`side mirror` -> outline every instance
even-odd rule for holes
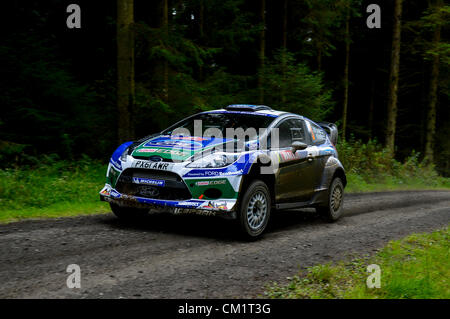
[[[292,152],[294,153],[298,150],[303,150],[307,148],[308,146],[308,145],[299,141],[294,141],[291,146],[292,148]]]

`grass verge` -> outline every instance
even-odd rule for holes
[[[347,172],[347,185],[345,191],[348,193],[375,192],[380,191],[391,191],[414,190],[450,190],[450,178],[446,178],[439,176],[425,178],[421,176],[412,176],[402,175],[398,176],[386,175],[386,174],[375,177],[369,177],[351,172]]]
[[[276,298],[289,298],[328,299],[332,298],[355,299],[450,299],[450,226],[446,228],[432,233],[414,234],[400,240],[392,241],[374,256],[355,259],[349,262],[339,262],[335,264],[325,264],[308,268],[305,272],[291,278],[286,286],[274,283],[268,286],[265,293],[265,297]],[[368,288],[366,282],[368,275],[367,266],[373,264],[379,265],[381,270],[380,282],[381,288]]]
[[[106,169],[106,165],[89,159],[85,159],[76,162],[60,161],[51,161],[34,167],[0,170],[0,223],[17,221],[27,218],[44,218],[85,215],[105,212],[109,211],[109,205],[99,201],[99,191],[104,186]]]

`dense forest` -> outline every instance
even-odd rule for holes
[[[415,152],[427,163],[434,163],[441,175],[450,176],[450,133],[449,82],[450,46],[448,34],[450,7],[441,0],[378,0],[374,1],[352,0],[119,0],[70,0],[26,0],[4,2],[0,48],[0,103],[3,111],[0,117],[0,153],[2,167],[30,162],[46,153],[62,159],[77,159],[83,155],[106,160],[120,142],[137,138],[159,131],[177,120],[196,112],[237,103],[263,104],[304,115],[314,120],[327,120],[338,124],[341,140],[379,141],[400,161]],[[69,28],[67,7],[74,2],[80,7],[80,27]],[[381,19],[378,23],[373,15],[376,10],[371,3],[378,4]]]

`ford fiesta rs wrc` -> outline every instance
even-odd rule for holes
[[[120,218],[127,219],[151,211],[170,212],[175,214],[190,213],[217,215],[237,221],[244,234],[251,237],[258,237],[265,230],[271,215],[274,211],[304,207],[313,207],[328,220],[334,221],[341,217],[343,210],[343,198],[346,176],[335,147],[337,140],[337,129],[334,124],[322,122],[316,123],[305,117],[291,113],[272,110],[270,107],[258,105],[230,105],[222,109],[203,112],[189,117],[156,134],[122,144],[113,154],[108,165],[105,187],[100,191],[100,199],[110,203],[113,213]]]

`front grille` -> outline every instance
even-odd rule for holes
[[[190,199],[192,195],[179,175],[175,173],[157,170],[129,168],[124,171],[119,178],[115,188],[119,192],[123,194],[155,199],[174,200],[183,200]],[[160,180],[164,180],[165,184],[163,187],[157,186],[138,184],[133,183],[132,179],[137,178],[144,178]]]

